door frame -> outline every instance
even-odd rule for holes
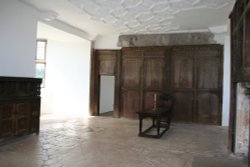
[[[109,52],[113,54],[115,54],[116,57],[115,62],[114,73],[106,75],[111,75],[115,77],[114,99],[114,111],[113,116],[117,118],[121,117],[120,108],[120,77],[121,57],[121,50],[112,50],[108,49],[96,50],[93,49],[91,55],[91,62],[90,81],[90,101],[89,105],[90,113],[91,116],[98,116],[99,114],[100,100],[100,77],[101,75],[99,71],[100,69],[99,52]]]

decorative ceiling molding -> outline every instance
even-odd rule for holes
[[[119,32],[122,32],[122,34],[142,34],[167,33],[170,31],[176,31],[180,29],[180,25],[174,22],[177,14],[186,11],[198,9],[209,9],[218,10],[225,7],[230,4],[231,0],[156,0],[93,0],[67,0],[77,8],[81,9],[83,15],[87,15],[89,19],[96,21],[100,21],[104,23],[109,24],[117,28]]]

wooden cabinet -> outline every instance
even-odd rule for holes
[[[172,79],[171,85],[173,93],[176,98],[176,104],[174,108],[174,121],[189,122],[201,123],[210,124],[215,124],[219,125],[221,123],[222,89],[222,46],[218,45],[207,45],[205,46],[186,46],[174,47],[172,53],[172,66],[171,71],[172,75]]]
[[[40,102],[40,89],[41,79],[26,78],[6,77],[0,77],[0,138],[10,137],[23,134],[27,134],[35,132],[37,133],[39,132]]]

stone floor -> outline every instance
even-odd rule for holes
[[[63,119],[43,118],[41,121],[41,128],[39,136],[34,134],[17,138],[13,140],[0,145],[0,167],[224,167],[246,167],[246,162],[242,159],[233,155],[228,155],[226,146],[227,136],[227,128],[223,127],[215,126],[184,124],[173,124],[168,132],[160,139],[141,138],[137,136],[138,130],[138,120],[121,119],[106,117],[89,117],[91,118]]]

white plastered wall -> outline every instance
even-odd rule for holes
[[[0,76],[7,76],[30,77],[35,77],[35,66],[36,44],[36,33],[37,27],[38,13],[33,9],[15,0],[1,0],[0,3]]]
[[[90,62],[90,50],[91,42],[86,40],[62,31],[43,24],[39,23],[38,30],[38,38],[43,38],[47,39],[46,71],[45,86],[42,90],[42,114],[53,114],[59,116],[88,116],[89,112],[89,96]],[[47,32],[43,32],[46,28]]]

